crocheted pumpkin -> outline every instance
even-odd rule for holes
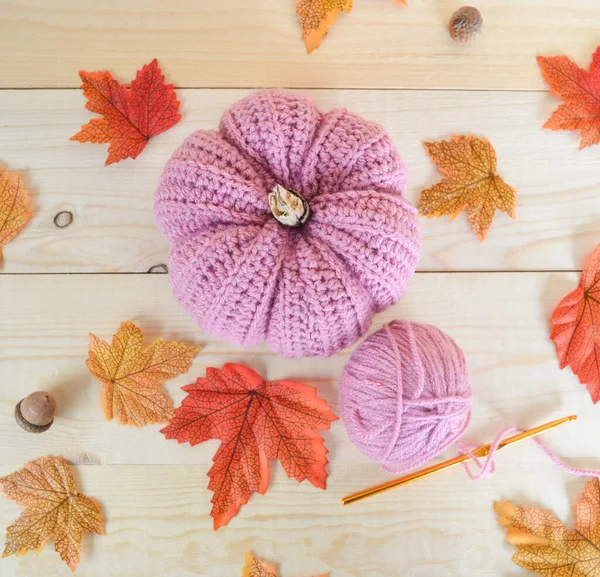
[[[415,210],[402,196],[406,178],[404,164],[384,129],[341,108],[322,114],[310,100],[286,91],[259,91],[238,102],[222,116],[219,131],[197,131],[187,138],[166,164],[156,197],[155,214],[159,227],[172,246],[169,269],[174,295],[206,332],[236,344],[250,346],[265,340],[272,349],[287,357],[328,356],[353,343],[366,332],[374,313],[385,309],[401,296],[416,266],[420,244]]]

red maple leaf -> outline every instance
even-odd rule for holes
[[[600,246],[598,246],[587,261],[581,275],[578,287],[564,298],[557,307],[554,312],[551,320],[553,327],[550,338],[554,341],[560,361],[560,369],[569,366],[588,389],[595,404],[600,400]]]
[[[581,68],[566,56],[544,57],[538,57],[537,60],[541,68],[544,79],[551,87],[550,93],[565,101],[554,111],[543,127],[553,130],[579,130],[581,134],[580,149],[600,143],[600,47],[598,47],[592,58],[589,70]]]
[[[70,139],[80,142],[110,143],[106,165],[128,158],[135,158],[142,152],[150,138],[168,129],[177,123],[182,118],[178,111],[180,104],[177,98],[172,84],[165,84],[163,75],[155,58],[151,63],[139,70],[130,88],[125,87],[112,77],[111,72],[79,72],[81,78],[84,95],[88,100],[85,107],[92,112],[100,114],[104,118],[94,118]]]
[[[223,441],[213,458],[213,465],[208,474],[210,478],[208,487],[214,494],[211,501],[215,529],[225,525],[238,513],[241,506],[247,503],[253,492],[266,493],[269,484],[270,462],[274,458],[280,461],[289,477],[301,482],[307,478],[315,487],[325,489],[327,454],[323,439],[316,431],[329,429],[331,422],[337,419],[326,402],[316,396],[316,389],[293,381],[267,381],[249,368],[234,364],[227,364],[221,369],[207,368],[207,378],[199,378],[195,383],[182,387],[188,394],[167,427],[161,430],[167,438],[195,445],[212,438]]]

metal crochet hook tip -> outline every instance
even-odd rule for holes
[[[469,456],[463,454],[433,466],[414,472],[379,485],[347,496],[342,499],[343,505],[347,505],[388,490],[435,474],[441,471],[465,462],[469,460]],[[507,438],[498,445],[497,450],[529,438],[534,437],[544,432],[557,427],[567,422],[578,419],[576,415],[571,415],[564,418],[558,419]],[[476,457],[486,457],[489,453],[492,444],[488,444],[479,447],[471,452]]]

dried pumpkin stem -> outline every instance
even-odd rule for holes
[[[281,224],[291,227],[298,227],[305,223],[309,216],[310,212],[308,203],[302,195],[296,192],[285,189],[282,185],[277,184],[269,194],[268,198],[269,206],[273,215]]]

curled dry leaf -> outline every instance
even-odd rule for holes
[[[12,241],[23,228],[31,216],[31,211],[27,209],[29,202],[29,196],[28,192],[24,187],[22,179],[19,173],[6,171],[0,165],[0,263],[2,260],[2,247]]]
[[[211,514],[215,530],[228,523],[248,501],[253,492],[265,493],[268,489],[270,473],[270,461],[276,458],[280,461],[289,477],[301,482],[307,478],[315,487],[325,489],[327,454],[323,439],[317,431],[329,429],[331,422],[337,419],[326,402],[317,397],[315,388],[299,383],[285,380],[269,382],[247,367],[227,363],[222,369],[208,368],[206,378],[199,378],[195,383],[182,387],[188,394],[167,427],[161,431],[167,438],[195,445],[210,439],[218,439],[222,441],[213,459],[213,464],[208,474],[210,479],[208,487],[213,493]]]
[[[137,72],[136,78],[131,84],[131,88],[125,87],[112,77],[111,72],[90,72],[80,71],[84,95],[88,100],[85,106],[89,111],[102,115],[104,118],[94,118],[70,139],[81,142],[109,143],[107,165],[129,158],[135,159],[143,150],[150,138],[159,134],[175,125],[182,118],[178,111],[180,104],[177,98],[172,84],[165,84],[163,76],[156,59]]]
[[[102,409],[107,420],[115,419],[119,424],[139,427],[156,423],[167,423],[173,414],[173,405],[161,385],[167,380],[188,371],[194,358],[202,347],[176,342],[166,342],[161,339],[155,340],[146,350],[142,350],[143,336],[141,330],[130,322],[123,322],[110,344],[90,334],[89,356],[87,367],[94,376],[103,383],[101,398]]]
[[[327,34],[330,27],[335,23],[337,15],[341,12],[351,13],[353,0],[296,0],[296,12],[300,17],[301,21],[302,35],[306,45],[307,52],[309,53],[318,48]],[[393,0],[397,5],[407,6],[407,0]]]
[[[330,26],[334,24],[338,13],[342,11],[349,13],[352,9],[352,0],[297,0],[296,12],[300,17],[303,36],[308,54],[320,46],[321,42],[327,34]]]
[[[70,467],[64,459],[58,458],[41,458],[27,464],[20,470],[0,479],[0,489],[10,498],[26,508],[16,521],[7,529],[6,544],[3,557],[21,554],[34,550],[39,551],[47,540],[54,536],[55,542],[55,549],[73,572],[79,563],[83,534],[87,532],[104,535],[104,530],[100,507],[96,502],[78,491]]]
[[[275,566],[262,560],[247,552],[245,555],[245,564],[242,570],[242,577],[279,577],[279,574]],[[323,573],[320,577],[327,577]]]
[[[582,494],[575,505],[575,529],[569,529],[547,510],[535,508],[525,509],[521,506],[507,502],[495,503],[494,508],[498,516],[498,524],[507,528],[506,539],[517,549],[512,559],[517,565],[535,572],[545,577],[597,577],[600,573],[599,557],[600,543],[600,484],[596,477],[588,481]]]
[[[552,114],[543,127],[552,130],[579,130],[581,136],[580,149],[600,143],[600,46],[592,56],[592,61],[588,70],[581,68],[566,56],[538,57],[537,60],[542,72],[544,79],[550,87],[551,94],[565,101]]]
[[[600,246],[598,246],[587,261],[582,272],[578,287],[564,298],[555,309],[551,318],[552,328],[550,338],[554,341],[560,361],[560,369],[569,365],[581,382],[590,392],[593,402],[597,403],[600,399]]]
[[[421,193],[418,209],[420,214],[431,218],[449,215],[452,220],[465,208],[470,222],[480,242],[486,238],[497,208],[515,219],[516,191],[497,174],[496,165],[496,154],[488,139],[470,136],[454,136],[448,141],[424,143],[425,149],[444,177],[439,183]]]

